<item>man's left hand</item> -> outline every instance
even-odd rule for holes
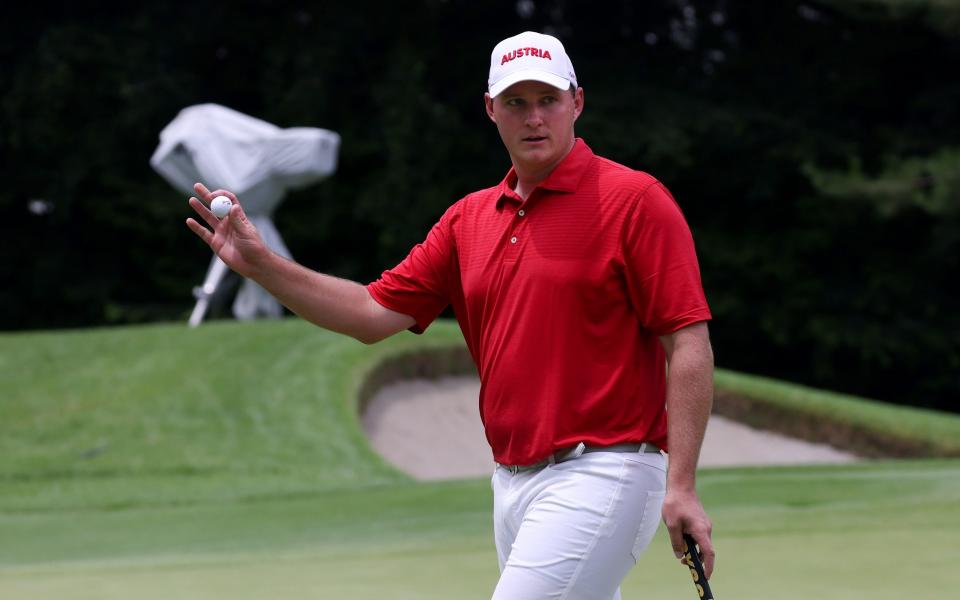
[[[715,560],[715,551],[711,540],[712,524],[705,511],[695,491],[673,491],[668,489],[662,509],[662,516],[668,530],[672,547],[677,558],[684,562],[683,555],[684,548],[683,533],[689,533],[699,545],[702,554],[705,574],[708,580],[711,577]],[[691,552],[697,551],[692,547]]]

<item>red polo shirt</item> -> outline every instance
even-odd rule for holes
[[[412,332],[422,332],[448,304],[452,306],[481,377],[480,412],[495,461],[504,464],[533,464],[557,450],[582,443],[601,445],[648,441],[666,449],[665,355],[657,337],[711,318],[701,284],[692,236],[674,199],[657,179],[595,155],[580,138],[570,153],[524,202],[513,190],[517,177],[512,168],[500,185],[470,194],[449,208],[425,239],[400,264],[367,287],[373,298],[388,308],[416,319]]]

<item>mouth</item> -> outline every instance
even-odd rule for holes
[[[547,139],[546,136],[529,136],[522,138],[522,141],[528,143],[537,143],[545,141]]]

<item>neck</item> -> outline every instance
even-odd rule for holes
[[[550,175],[560,162],[562,162],[573,148],[575,144],[575,138],[567,150],[557,161],[545,166],[525,165],[513,160],[514,171],[517,176],[517,181],[514,187],[514,191],[525,201],[536,186]]]

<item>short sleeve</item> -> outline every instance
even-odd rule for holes
[[[627,291],[630,301],[644,326],[657,335],[664,335],[701,321],[709,320],[711,316],[703,289],[692,235],[679,207],[669,191],[658,181],[647,187],[639,199],[624,229],[622,250]]]
[[[451,302],[451,290],[455,289],[459,274],[453,228],[459,208],[459,203],[451,207],[432,228],[423,242],[416,245],[402,262],[392,269],[383,272],[380,278],[367,286],[368,291],[377,302],[389,309],[413,317],[417,323],[409,329],[415,333],[422,333]]]

